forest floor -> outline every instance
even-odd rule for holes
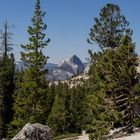
[[[130,136],[126,136],[118,138],[112,139],[109,140],[140,140],[140,132],[132,134]],[[87,133],[86,135],[85,132],[83,132],[82,135],[75,138],[62,139],[65,140],[89,140]]]

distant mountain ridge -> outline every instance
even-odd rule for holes
[[[78,57],[75,55],[74,55],[70,57],[65,59],[66,60],[62,60],[58,65],[53,63],[47,63],[44,67],[44,69],[48,69],[48,73],[47,73],[46,77],[48,80],[54,82],[52,81],[66,80],[73,76],[74,76],[84,73],[85,69],[87,69],[87,68],[89,64],[87,63],[86,62],[86,66],[84,62],[83,64],[79,57]],[[16,64],[16,69],[20,71],[24,70],[26,68],[25,64],[21,61],[17,61]]]
[[[64,81],[69,79],[74,76],[77,76],[83,73],[87,73],[89,70],[89,62],[87,62],[83,63],[80,59],[80,58],[75,55],[72,56],[63,60],[58,64],[51,63],[47,63],[44,67],[44,69],[48,69],[48,72],[46,76],[47,79],[52,82],[57,81]],[[16,61],[16,70],[21,71],[25,69],[26,69],[27,66],[23,63],[25,62],[20,61]],[[137,70],[140,74],[140,63],[139,64],[137,67]],[[139,57],[138,55],[138,62],[140,62],[140,55]]]

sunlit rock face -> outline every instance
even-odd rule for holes
[[[86,66],[88,66],[87,64],[89,63],[82,63],[82,61],[75,55],[72,56],[62,61],[57,65],[58,64],[48,63],[44,66],[44,70],[47,70],[48,71],[46,75],[46,79],[52,82],[53,81],[58,81],[70,79],[72,76],[76,76],[80,74],[84,73],[85,69],[86,69],[87,72],[89,68]],[[16,64],[16,70],[20,71],[20,72],[26,69],[28,67],[24,64],[25,63],[21,61],[17,61]]]
[[[74,55],[71,57],[66,59],[59,63],[58,67],[73,74],[73,75],[77,75],[83,73],[85,68],[84,67],[84,66],[80,59],[75,55]]]

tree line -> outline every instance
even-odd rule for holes
[[[46,12],[41,11],[40,0],[36,0],[34,15],[31,20],[31,26],[28,25],[29,43],[21,46],[24,51],[21,52],[21,60],[25,63],[27,67],[25,70],[19,71],[15,69],[15,62],[12,50],[11,43],[9,43],[9,35],[7,21],[4,25],[4,31],[1,35],[1,43],[0,70],[0,139],[3,138],[11,139],[26,123],[37,123],[46,124],[53,130],[54,136],[71,133],[81,133],[84,129],[89,135],[89,140],[101,140],[105,139],[111,129],[121,127],[123,132],[132,133],[135,126],[139,126],[140,124],[139,116],[135,112],[135,106],[139,104],[139,96],[140,90],[139,79],[139,75],[136,69],[138,62],[137,55],[135,52],[135,44],[132,40],[132,31],[129,26],[129,23],[121,13],[119,6],[114,4],[106,4],[101,10],[98,17],[94,18],[94,24],[90,30],[88,41],[88,43],[97,43],[101,51],[95,52],[89,49],[90,60],[89,58],[90,68],[88,75],[91,77],[81,85],[70,88],[68,84],[59,82],[56,84],[50,84],[46,79],[47,70],[44,70],[44,65],[47,63],[48,57],[43,54],[43,49],[49,44],[50,39],[46,37],[47,24],[43,22]]]

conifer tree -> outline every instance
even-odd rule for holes
[[[133,122],[134,118],[133,107],[136,101],[136,96],[135,87],[138,83],[138,75],[136,71],[137,61],[137,56],[135,52],[135,47],[131,39],[131,32],[129,28],[124,28],[128,26],[128,22],[125,19],[125,17],[120,15],[120,10],[118,6],[111,4],[107,4],[101,11],[100,15],[101,17],[99,20],[98,18],[94,21],[96,22],[92,29],[90,33],[91,41],[95,41],[101,49],[101,51],[93,54],[90,50],[91,64],[89,73],[90,77],[88,88],[89,86],[88,93],[88,100],[87,100],[89,108],[89,112],[88,116],[89,120],[86,131],[90,133],[90,139],[106,139],[105,136],[109,133],[109,129],[120,126],[123,126],[123,131],[129,132],[133,132]]]
[[[43,32],[47,29],[47,25],[43,22],[43,19],[46,13],[41,11],[40,2],[40,0],[36,0],[35,11],[34,15],[31,21],[32,21],[32,25],[28,27],[29,39],[29,44],[25,45],[21,45],[21,46],[25,51],[21,53],[21,60],[29,67],[22,73],[21,77],[21,81],[20,85],[15,94],[15,98],[14,109],[15,112],[13,121],[11,123],[9,130],[9,133],[15,134],[17,131],[21,129],[21,127],[27,123],[40,123],[45,124],[47,120],[47,113],[48,109],[46,105],[47,105],[48,83],[45,78],[46,71],[43,70],[44,66],[46,63],[48,57],[44,56],[42,51],[48,44],[50,40],[49,39],[45,39],[46,34]],[[14,128],[13,132],[10,131],[13,127]]]
[[[126,32],[131,32],[128,26],[129,26],[129,24],[125,17],[122,15],[121,14],[119,6],[114,4],[105,4],[107,5],[103,7],[100,12],[100,17],[98,18],[94,18],[95,23],[91,29],[90,30],[88,42],[93,43],[97,43],[102,50],[109,48],[115,49],[119,45],[121,40],[123,36]]]
[[[55,92],[57,92],[56,89],[56,85],[55,84],[49,85],[47,99],[46,104],[48,105],[46,105],[48,110],[47,111],[47,115],[46,113],[47,119],[52,110],[54,101],[55,101],[55,97],[57,93]]]
[[[3,120],[3,112],[4,112],[4,101],[3,101],[3,95],[2,92],[0,92],[0,139],[2,139],[2,136],[3,136],[4,120]],[[0,78],[0,91],[2,91],[2,79]],[[2,70],[2,60],[0,60],[0,72]],[[1,77],[1,76],[0,76]]]
[[[0,80],[1,78],[0,87],[0,99],[1,97],[0,114],[1,120],[0,120],[3,125],[2,127],[0,123],[1,131],[1,137],[6,137],[8,126],[13,117],[13,108],[12,110],[13,104],[13,98],[12,98],[14,91],[14,68],[15,66],[14,61],[14,57],[12,53],[10,55],[10,52],[12,49],[10,41],[10,37],[11,33],[7,31],[9,27],[6,20],[6,23],[4,25],[4,31],[1,31],[1,51],[0,74]]]
[[[48,125],[53,129],[55,136],[69,133],[80,133],[82,132],[85,120],[84,120],[86,115],[85,112],[86,112],[85,101],[85,97],[86,93],[84,89],[80,86],[70,88],[66,83],[63,83],[59,82],[55,89],[55,99],[52,108],[51,112],[48,119]]]
[[[68,115],[67,115],[69,119],[67,120],[66,118],[66,123],[69,124],[67,129],[68,129],[69,134],[70,133],[81,133],[83,129],[86,117],[86,106],[85,102],[86,94],[84,87],[83,87],[79,85],[75,86],[77,87],[71,87],[73,88],[69,89],[70,94],[69,103],[67,103],[67,107],[68,106],[66,109],[68,113]]]
[[[56,88],[56,93],[55,100],[53,105],[52,110],[49,116],[48,120],[48,124],[52,129],[55,135],[65,134],[64,133],[66,132],[67,128],[68,123],[67,125],[66,122],[66,117],[67,113],[66,106],[69,101],[69,99],[67,99],[68,95],[68,85],[66,84],[62,84],[64,83],[59,82]]]
[[[124,121],[123,120],[124,131],[131,132],[133,131],[134,123],[134,115],[135,117],[134,110],[134,105],[136,102],[137,97],[139,97],[136,92],[135,89],[136,86],[139,82],[139,76],[137,72],[136,67],[138,66],[138,62],[136,53],[135,52],[135,47],[133,42],[132,44],[132,40],[131,38],[128,34],[123,37],[122,42],[118,49],[116,51],[116,56],[114,61],[116,62],[114,65],[114,70],[116,66],[117,67],[117,71],[114,72],[112,77],[115,77],[113,80],[115,80],[117,87],[115,89],[114,87],[115,93],[115,101],[117,109],[122,112]],[[118,77],[118,81],[114,79],[116,78],[117,77]]]
[[[97,139],[104,139],[103,136],[108,134],[108,132],[112,127],[114,123],[117,119],[119,115],[117,111],[115,111],[115,108],[113,100],[112,101],[113,94],[111,90],[114,83],[107,83],[106,79],[105,79],[107,75],[106,74],[107,70],[105,70],[109,67],[108,64],[108,55],[113,56],[111,52],[109,54],[106,50],[106,54],[104,51],[104,53],[100,52],[92,55],[92,60],[93,66],[92,64],[89,72],[90,76],[90,77],[88,85],[87,84],[88,90],[87,102],[88,106],[88,121],[86,127],[87,127],[87,131],[90,135],[89,136],[90,140]]]

